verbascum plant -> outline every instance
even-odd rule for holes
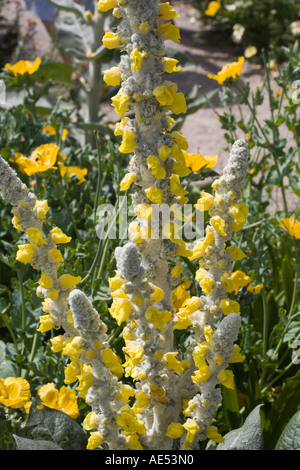
[[[178,92],[176,84],[165,78],[166,74],[177,71],[177,61],[164,56],[164,39],[180,41],[180,30],[170,21],[180,16],[168,2],[127,0],[109,2],[104,0],[97,3],[100,11],[114,7],[113,14],[122,20],[116,32],[107,32],[102,40],[108,48],[119,48],[123,51],[119,65],[105,72],[106,84],[121,87],[111,103],[122,120],[116,124],[115,134],[122,136],[120,153],[135,153],[130,161],[128,171],[121,183],[121,191],[136,185],[132,197],[136,217],[129,227],[130,242],[116,250],[117,274],[110,281],[113,300],[110,312],[119,325],[126,324],[123,331],[125,362],[125,375],[135,382],[135,401],[131,409],[144,424],[144,428],[137,432],[135,449],[171,449],[175,439],[181,438],[181,449],[197,448],[199,440],[210,438],[218,442],[222,439],[212,421],[221,397],[217,384],[233,387],[232,371],[227,370],[228,364],[242,359],[238,346],[234,346],[240,325],[239,305],[226,294],[231,291],[229,275],[232,261],[244,257],[236,246],[225,247],[233,232],[241,229],[247,215],[247,208],[238,201],[246,178],[248,151],[245,141],[238,141],[233,148],[223,176],[214,185],[216,197],[204,192],[195,209],[210,210],[211,221],[204,241],[197,244],[192,252],[180,236],[180,212],[177,206],[184,206],[188,201],[179,177],[186,177],[190,172],[185,163],[184,152],[189,147],[186,138],[180,133],[171,129],[173,121],[168,114],[180,114],[186,110],[184,94]],[[174,302],[175,286],[181,287],[179,257],[195,258],[202,256],[197,278],[203,293],[202,297],[190,297],[185,288],[186,297],[175,307]],[[175,330],[191,328],[194,334],[186,354],[175,349]],[[212,328],[220,314],[227,315],[218,327]],[[186,420],[180,422],[182,408]],[[127,111],[134,117],[124,116]]]
[[[235,142],[222,176],[213,183],[214,194],[203,192],[195,210],[209,211],[210,220],[204,239],[196,243],[193,249],[184,241],[181,226],[183,209],[188,202],[188,192],[183,188],[181,178],[187,177],[190,171],[185,162],[184,153],[188,147],[187,139],[179,132],[172,130],[173,119],[168,114],[180,114],[186,110],[184,95],[177,90],[177,85],[164,77],[177,70],[177,60],[164,56],[164,40],[180,41],[180,30],[170,21],[179,16],[168,2],[160,3],[156,0],[99,0],[99,12],[113,8],[113,14],[121,20],[116,32],[106,32],[102,42],[109,48],[119,47],[123,52],[118,66],[105,71],[104,78],[107,84],[121,87],[112,101],[121,121],[116,124],[115,134],[121,136],[120,152],[133,154],[127,173],[121,183],[121,190],[134,189],[132,196],[135,218],[129,226],[130,241],[115,251],[116,274],[108,280],[113,299],[109,311],[123,331],[124,363],[109,346],[106,326],[88,298],[78,287],[80,277],[59,273],[63,257],[56,245],[71,241],[58,227],[50,229],[46,220],[48,201],[38,201],[0,156],[0,192],[3,198],[13,206],[13,226],[25,233],[29,243],[20,246],[16,258],[42,272],[37,293],[42,298],[46,315],[39,328],[40,332],[62,327],[66,333],[52,338],[52,350],[71,358],[65,369],[65,384],[78,384],[76,390],[91,408],[82,425],[90,434],[88,449],[94,449],[101,445],[111,450],[169,450],[175,447],[184,450],[199,449],[199,441],[210,439],[220,443],[223,439],[214,423],[214,416],[221,401],[221,384],[231,389],[235,384],[229,364],[243,360],[237,340],[240,325],[239,304],[232,298],[237,282],[231,275],[232,263],[245,257],[243,252],[230,242],[233,234],[242,228],[247,216],[247,207],[239,201],[246,178],[248,153],[247,144],[241,140]],[[185,257],[190,262],[199,258],[199,269],[196,274],[202,293],[198,296],[190,296],[188,279],[181,276]],[[184,349],[176,348],[178,330],[187,330],[190,339]]]

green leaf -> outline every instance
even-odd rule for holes
[[[222,386],[223,407],[224,415],[229,426],[229,429],[234,429],[241,425],[241,419],[240,410],[236,387],[234,390],[226,387]]]
[[[60,1],[53,0],[49,0],[51,4],[52,4],[58,8],[75,14],[81,16],[83,16],[85,11],[84,7],[77,3],[72,0],[58,0]]]
[[[265,450],[273,450],[285,426],[299,408],[300,373],[300,369],[295,375],[287,380],[286,381],[278,397],[272,405],[270,413],[265,417],[264,426]]]
[[[290,309],[292,303],[293,297],[293,292],[294,282],[293,275],[291,269],[291,264],[289,259],[285,257],[282,262],[282,277],[284,290],[285,294],[285,298],[287,309]]]
[[[263,446],[263,437],[261,429],[260,407],[263,405],[258,405],[248,416],[245,421],[242,427],[239,428],[228,433],[224,436],[225,442],[218,445],[216,450],[262,450]]]
[[[50,441],[42,440],[34,440],[22,437],[15,435],[13,435],[14,439],[15,439],[18,450],[63,450],[63,449],[54,443]]]
[[[59,83],[65,83],[69,84],[72,83],[71,78],[72,74],[75,70],[74,67],[69,64],[61,62],[54,62],[42,64],[38,70],[35,75],[37,79],[41,79],[50,80]]]
[[[49,441],[59,446],[64,450],[82,450],[86,449],[87,441],[87,435],[81,425],[65,413],[45,407],[38,409],[32,404],[26,428],[27,433],[29,433],[31,438],[35,440],[44,440]]]
[[[276,445],[275,450],[300,450],[300,410],[294,414],[294,415],[288,423],[282,433]]]
[[[66,52],[80,59],[85,60],[90,59],[89,55],[88,55],[92,48],[94,40],[93,33],[93,28],[82,19],[72,12],[60,10],[55,20],[55,27],[57,31],[59,43]]]

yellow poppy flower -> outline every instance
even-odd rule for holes
[[[38,56],[34,62],[21,60],[16,63],[16,64],[12,65],[8,63],[5,65],[5,69],[9,70],[10,71],[14,74],[14,76],[20,75],[24,75],[27,73],[31,75],[36,72],[39,68],[42,61]]]
[[[47,171],[47,170],[55,168],[54,165],[56,161],[59,149],[59,147],[53,144],[43,144],[36,149],[32,152],[29,158],[26,157],[20,153],[16,153],[14,160],[17,165],[20,172],[30,176],[34,174]]]
[[[118,3],[118,1],[116,0],[99,0],[97,4],[98,11],[101,12],[105,12],[113,8],[117,7]]]
[[[60,167],[60,173],[62,177],[66,177],[69,181],[74,174],[78,179],[79,181],[75,183],[78,185],[82,184],[85,180],[85,176],[86,176],[88,172],[87,168],[82,168],[78,166],[66,166],[61,164]]]
[[[41,130],[42,134],[47,134],[51,136],[56,135],[56,131],[54,127],[51,125],[47,125]],[[62,138],[61,136],[62,141],[65,141],[67,136],[69,133],[69,131],[68,130],[64,128],[62,131]]]
[[[300,239],[300,222],[298,221],[294,218],[282,218],[279,224],[279,226],[285,228],[291,236],[295,238],[296,239]]]
[[[43,405],[49,408],[58,410],[63,412],[70,416],[71,418],[75,419],[79,416],[79,412],[76,395],[74,390],[69,389],[63,385],[60,390],[56,389],[53,383],[48,383],[40,388],[38,391],[40,397]]]
[[[204,12],[205,15],[207,16],[211,16],[211,17],[215,16],[218,11],[221,7],[221,2],[219,1],[211,1],[208,5],[207,9]]]
[[[218,73],[217,75],[208,74],[207,77],[215,80],[221,85],[223,85],[224,81],[228,78],[236,78],[242,73],[242,69],[244,61],[245,61],[245,57],[241,56],[242,57],[239,57],[237,62],[233,62],[224,66]]]
[[[183,150],[183,152],[185,160],[187,166],[193,170],[191,171],[198,171],[203,168],[213,168],[216,164],[218,160],[218,155],[208,155],[203,157],[201,154],[191,153],[189,153]]]
[[[104,45],[107,49],[114,49],[120,46],[120,38],[116,33],[106,32],[102,39],[102,41]]]
[[[5,406],[13,408],[20,408],[26,405],[29,401],[31,397],[30,386],[27,380],[21,378],[9,377],[4,379],[0,378],[0,402]]]

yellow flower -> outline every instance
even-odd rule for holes
[[[44,240],[44,239],[42,231],[34,227],[32,227],[27,229],[27,233],[32,242],[37,245],[44,245],[48,243]]]
[[[169,2],[165,2],[163,3],[159,3],[158,6],[160,9],[160,14],[159,18],[165,20],[170,20],[181,17],[180,16],[180,14],[171,6]]]
[[[214,279],[209,276],[205,276],[200,282],[200,286],[205,295],[209,296],[212,288],[215,283]]]
[[[105,83],[109,86],[116,86],[120,85],[121,77],[121,71],[119,67],[112,67],[109,69],[104,71],[103,74],[103,79]]]
[[[164,179],[166,175],[166,171],[164,167],[161,165],[160,160],[159,158],[153,155],[149,155],[149,156],[147,159],[147,164],[148,168],[152,170],[152,174],[157,178],[155,179]]]
[[[224,220],[219,216],[215,216],[211,218],[211,224],[215,231],[222,236],[226,236],[226,225]]]
[[[23,407],[28,403],[31,397],[30,386],[27,380],[21,378],[9,377],[4,379],[0,378],[0,401],[4,406],[14,408],[14,409]]]
[[[197,210],[201,211],[205,211],[209,210],[213,203],[214,198],[211,194],[204,191],[202,192],[201,193],[201,198],[198,199],[196,204],[194,206]]]
[[[52,278],[43,272],[42,271],[41,277],[39,281],[39,285],[44,288],[47,289],[51,289],[53,285],[53,281]]]
[[[165,68],[165,72],[171,74],[169,73],[173,73],[177,71],[177,68],[178,60],[173,58],[165,57],[164,56],[163,61]]]
[[[51,350],[56,353],[57,352],[61,352],[63,349],[64,341],[64,337],[63,335],[59,335],[55,337],[50,339],[52,346],[51,345]]]
[[[233,62],[225,66],[219,71],[217,75],[213,75],[211,74],[207,75],[209,79],[210,78],[215,80],[221,85],[223,85],[223,82],[228,78],[236,78],[242,73],[242,69],[245,59],[242,55],[242,57],[239,57],[237,62]]]
[[[188,192],[188,191],[183,189],[181,185],[179,175],[173,174],[172,174],[170,178],[170,191],[176,196],[183,196],[189,193]]]
[[[45,219],[46,217],[46,215],[49,210],[49,208],[47,200],[39,201],[38,199],[36,202],[35,208],[37,217],[41,219]]]
[[[233,372],[229,370],[221,370],[217,376],[222,384],[223,385],[227,388],[231,389],[235,390],[235,386]]]
[[[131,434],[135,434],[136,432],[140,434],[145,434],[146,430],[143,422],[137,418],[134,412],[130,407],[129,405],[125,405],[125,406],[121,408],[118,412],[117,423],[123,430]]]
[[[233,290],[235,291],[235,294],[236,296],[240,287],[243,287],[249,284],[251,280],[252,279],[243,272],[239,270],[236,270],[230,275],[229,280],[232,281]]]
[[[172,437],[170,438],[176,439],[181,437],[184,431],[182,424],[174,422],[172,422],[168,427],[166,435],[168,437]]]
[[[200,367],[199,369],[195,371],[195,375],[191,377],[194,382],[199,383],[205,382],[210,376],[211,375],[210,370],[208,365],[204,362]]]
[[[234,219],[233,223],[231,224],[231,228],[236,232],[242,229],[247,218],[248,214],[248,208],[245,204],[241,203],[236,203],[232,205],[231,204],[229,211],[230,214]]]
[[[66,166],[61,164],[59,167],[60,167],[60,173],[62,177],[67,177],[70,181],[70,179],[74,174],[78,179],[79,181],[75,183],[78,185],[82,184],[85,180],[85,176],[87,175],[88,171],[86,168],[82,168],[78,166]]]
[[[177,351],[175,352],[171,352],[164,354],[162,361],[167,365],[169,369],[174,370],[178,375],[182,375],[185,369],[184,368],[182,365],[181,361],[177,360],[175,356],[179,353]]]
[[[118,357],[114,352],[112,349],[108,348],[102,351],[102,360],[107,367],[109,368],[113,375],[114,375],[120,379],[123,375],[124,371],[120,361]]]
[[[49,135],[56,135],[56,131],[52,125],[48,125],[44,127],[41,132],[43,133],[47,133]],[[62,141],[65,141],[67,136],[69,132],[68,130],[64,128],[62,131],[62,135],[61,137]]]
[[[239,314],[240,312],[240,307],[239,303],[233,300],[227,298],[221,300],[220,307],[224,314],[224,315],[228,315],[232,313],[236,313]]]
[[[234,351],[232,355],[230,356],[230,360],[232,363],[236,363],[243,362],[245,360],[245,356],[243,356],[240,352],[241,349],[240,348],[236,343],[234,346]]]
[[[146,189],[145,192],[149,200],[155,204],[161,205],[162,203],[163,191],[159,188],[155,186],[153,186],[151,187]]]
[[[134,151],[136,146],[136,143],[135,136],[134,132],[128,129],[125,129],[123,133],[123,139],[121,144],[119,147],[119,151],[122,153],[130,153]]]
[[[16,255],[16,260],[24,264],[31,262],[35,254],[35,248],[33,244],[26,244],[24,245],[18,245],[18,249],[19,249]]]
[[[138,72],[142,65],[143,59],[147,54],[145,51],[141,52],[136,48],[131,52],[130,57],[132,61],[132,67],[134,72]]]
[[[70,384],[76,382],[80,373],[80,367],[78,363],[78,359],[76,357],[72,357],[71,360],[72,361],[68,364],[67,365],[64,372],[65,372],[65,381],[64,379],[65,384]]]
[[[150,296],[150,301],[154,302],[156,303],[162,301],[164,297],[164,293],[163,289],[162,289],[157,286],[151,285],[153,286],[151,286],[153,290]]]
[[[103,441],[103,437],[100,431],[94,431],[96,432],[91,432],[89,437],[88,442],[86,449],[89,450],[93,450],[95,449],[102,444]]]
[[[64,274],[59,277],[59,282],[61,285],[62,286],[66,288],[71,289],[79,283],[81,283],[80,282],[82,278],[79,276],[73,276],[69,274]]]
[[[97,4],[98,11],[101,12],[105,12],[118,6],[118,0],[99,0]]]
[[[55,168],[54,166],[56,162],[59,147],[53,144],[44,144],[35,149],[31,154],[29,158],[27,158],[23,155],[16,152],[14,161],[18,166],[20,172],[24,173],[28,176],[41,172],[44,172],[50,169]]]
[[[143,448],[140,443],[139,440],[138,436],[134,434],[128,434],[130,435],[126,436],[126,441],[130,449],[135,450],[143,450]]]
[[[50,249],[48,253],[50,259],[55,262],[58,263],[60,263],[64,261],[64,259],[60,251],[56,249]]]
[[[65,235],[60,229],[56,227],[50,231],[51,240],[52,239],[54,243],[59,244],[64,244],[70,242],[72,238]]]
[[[17,63],[13,65],[9,64],[9,63],[5,65],[5,69],[10,70],[14,75],[15,76],[19,75],[23,75],[27,73],[31,75],[32,74],[36,72],[39,68],[41,63],[41,60],[38,56],[34,62],[21,60],[17,62]]]
[[[264,286],[264,284],[260,283],[262,284],[260,284],[256,286],[254,286],[251,284],[248,285],[247,290],[248,291],[254,294],[255,295],[260,293]]]
[[[226,251],[227,255],[231,258],[232,261],[238,261],[246,257],[246,256],[242,250],[240,249],[235,245],[232,245],[228,247],[227,246]]]
[[[160,24],[157,29],[159,34],[161,34],[165,40],[172,40],[176,42],[180,42],[181,37],[180,36],[180,29],[176,26],[171,23],[172,22],[166,22],[168,23]]]
[[[76,395],[74,390],[69,389],[63,385],[60,390],[56,389],[53,383],[49,383],[39,388],[38,393],[43,405],[52,409],[55,409],[63,412],[70,416],[71,418],[75,419],[79,416],[79,412]]]
[[[210,426],[206,428],[206,432],[208,439],[210,439],[217,443],[221,443],[225,441],[225,440],[220,433],[219,434],[216,426]]]
[[[84,420],[82,425],[85,430],[89,431],[96,428],[98,424],[98,418],[96,413],[95,412],[91,412],[89,413],[88,413]]]
[[[148,226],[141,226],[135,221],[134,221],[130,223],[129,228],[129,234],[131,239],[136,243],[142,243],[147,239],[149,239],[151,235],[151,228]]]
[[[129,299],[125,297],[114,297],[113,302],[110,308],[109,307],[109,312],[113,318],[117,321],[118,325],[121,325],[122,322],[127,320],[129,317],[132,311],[132,305]]]
[[[288,231],[289,235],[295,238],[296,239],[300,239],[300,222],[296,220],[297,219],[290,217],[292,218],[282,218],[280,222],[279,221],[279,226],[284,228]]]
[[[120,187],[121,191],[124,191],[130,188],[131,184],[135,181],[136,177],[135,173],[131,172],[131,173],[126,174],[123,178],[120,184]]]
[[[104,45],[107,49],[114,49],[119,47],[120,45],[120,38],[117,33],[106,32],[102,39],[102,41]]]
[[[170,312],[168,311],[159,311],[157,308],[153,307],[148,307],[145,314],[145,318],[157,328],[163,331],[164,327],[164,324],[170,321],[172,316]]]
[[[208,155],[204,157],[199,154],[192,153],[188,153],[185,151],[183,151],[184,156],[186,164],[186,165],[192,169],[192,171],[198,171],[203,168],[213,168],[217,162],[218,160],[218,155]]]
[[[177,115],[183,113],[184,113],[187,111],[186,100],[184,94],[180,92],[175,95],[172,105],[170,107],[171,111],[175,114]]]
[[[64,342],[64,346],[62,352],[63,355],[67,355],[71,357],[78,357],[81,355],[82,351],[82,340],[80,336],[76,336],[73,338],[71,337],[66,339]]]
[[[177,84],[169,81],[164,81],[162,85],[157,86],[153,91],[153,93],[156,98],[161,106],[168,106],[172,105],[173,102],[177,91]]]
[[[191,420],[192,421],[187,421],[183,426],[187,431],[186,441],[189,442],[193,442],[196,434],[200,429],[196,422]]]
[[[129,95],[122,89],[124,88],[120,88],[120,89],[116,95],[111,100],[117,114],[121,117],[122,117],[127,110],[127,104],[129,100]]]
[[[49,331],[55,326],[55,322],[54,321],[50,315],[42,315],[40,318],[40,325],[38,329],[36,330],[42,333],[48,332]]]
[[[211,16],[211,17],[215,16],[218,11],[221,7],[221,2],[219,1],[211,1],[208,5],[207,11],[206,9],[204,12],[204,14],[207,16]]]
[[[125,126],[129,122],[129,118],[127,117],[123,117],[120,122],[117,122],[115,126],[115,130],[114,133],[116,136],[121,135],[123,135]]]

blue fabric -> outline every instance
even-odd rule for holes
[[[47,0],[24,0],[27,9],[42,20],[45,21],[53,21],[55,17],[56,7]],[[81,3],[87,10],[94,11],[94,0],[82,0],[78,3]]]

